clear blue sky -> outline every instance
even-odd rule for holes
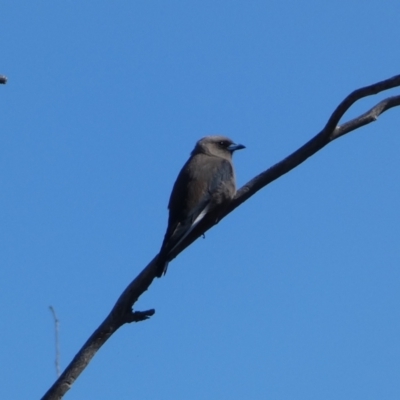
[[[352,90],[400,73],[400,4],[395,1],[191,1],[39,2],[3,0],[0,15],[1,71],[10,81],[0,88],[0,293],[1,315],[0,398],[10,400],[39,399],[55,380],[54,327],[48,307],[52,304],[60,320],[61,363],[64,368],[112,307],[119,294],[157,252],[165,232],[169,194],[177,174],[198,139],[208,134],[223,133],[248,147],[234,156],[239,186],[290,153],[319,131],[336,105]],[[183,253],[171,264],[166,278],[156,281],[137,304],[137,310],[156,308],[156,315],[149,321],[122,327],[100,351],[64,398],[69,399],[194,399],[305,399],[400,399],[400,191],[399,187],[400,109],[391,109],[376,122],[337,141],[256,195]],[[380,95],[361,102],[347,115],[352,118],[384,97]]]

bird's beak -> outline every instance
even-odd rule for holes
[[[227,149],[232,153],[237,150],[244,149],[245,149],[245,146],[241,144],[236,144],[234,143],[227,147]]]

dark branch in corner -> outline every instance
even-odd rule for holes
[[[6,84],[7,82],[7,77],[3,75],[0,75],[0,84]]]
[[[222,215],[211,215],[200,224],[196,228],[176,250],[174,256],[175,257],[209,229],[261,189],[293,169],[334,140],[344,135],[376,120],[379,115],[393,107],[400,105],[400,96],[391,97],[382,101],[366,113],[341,125],[338,125],[342,117],[356,101],[371,95],[400,86],[400,74],[394,77],[354,91],[342,101],[332,114],[322,131],[300,148],[284,159],[251,180],[239,189],[235,197]],[[126,323],[142,321],[149,318],[156,311],[152,310],[144,312],[133,312],[132,308],[140,296],[147,290],[154,279],[156,270],[155,257],[126,288],[117,301],[110,313],[102,323],[87,341],[60,377],[49,390],[42,399],[61,399],[100,348],[114,332]]]

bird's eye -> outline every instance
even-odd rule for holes
[[[218,143],[222,146],[226,146],[227,144],[227,142],[225,141],[221,141]]]

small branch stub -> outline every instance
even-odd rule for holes
[[[153,309],[149,309],[151,310],[142,311],[138,311],[130,313],[131,314],[127,317],[127,321],[128,323],[135,322],[140,322],[148,319],[155,314],[155,310]]]

